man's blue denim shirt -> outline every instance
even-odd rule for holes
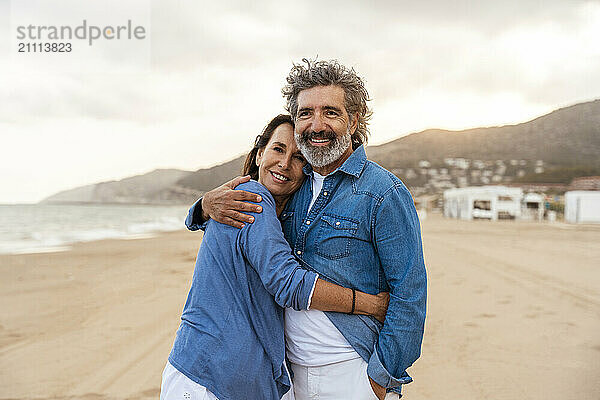
[[[275,209],[275,201],[267,189],[256,181],[251,181],[237,187],[261,195],[263,212],[255,215],[255,222],[239,229],[212,221],[208,222],[197,258],[193,279],[169,361],[175,368],[194,381],[206,387],[220,399],[279,399],[289,389],[290,380],[283,366],[285,356],[284,319],[283,307],[307,309],[317,274],[300,267],[283,235]],[[196,203],[190,211],[185,224],[192,230],[200,228],[192,222]]]
[[[308,178],[287,205],[281,216],[285,237],[305,268],[318,272],[320,277],[343,286],[374,294],[383,291],[390,292],[390,303],[383,326],[373,317],[326,312],[326,314],[361,357],[368,362],[368,375],[379,384],[400,393],[401,385],[413,381],[406,371],[420,355],[426,310],[426,277],[421,240],[420,225],[412,197],[402,182],[390,172],[367,159],[364,148],[360,145],[338,169],[324,179],[322,190],[308,214],[308,209],[312,196],[312,168],[308,164],[304,171]]]
[[[402,182],[394,175],[367,158],[364,148],[360,145],[340,167],[326,178],[320,193],[309,213],[308,209],[312,196],[312,168],[308,164],[303,171],[308,177],[287,205],[280,217],[286,238],[303,267],[318,272],[320,278],[365,292],[373,294],[383,291],[390,292],[390,301],[384,325],[371,316],[325,312],[328,317],[363,359],[368,362],[368,375],[379,384],[400,394],[401,385],[413,381],[406,371],[420,355],[426,311],[426,277],[419,222],[412,197]],[[201,211],[199,206],[195,213],[189,212],[195,228],[201,228]]]

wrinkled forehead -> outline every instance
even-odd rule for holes
[[[345,108],[345,95],[344,90],[342,87],[335,85],[329,85],[327,86],[317,86],[300,91],[297,98],[298,110],[305,108],[314,109],[328,107],[333,107],[343,109]]]

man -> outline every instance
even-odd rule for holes
[[[304,60],[305,65],[294,65],[282,90],[287,102],[287,108],[295,122],[295,136],[298,146],[310,164],[305,167],[306,180],[287,206],[281,217],[284,233],[295,255],[306,268],[316,271],[320,277],[338,284],[371,293],[390,291],[390,301],[384,325],[371,318],[313,310],[305,311],[286,310],[286,348],[292,371],[296,399],[339,399],[398,398],[402,385],[412,381],[406,370],[419,357],[425,320],[426,282],[419,223],[410,193],[397,177],[366,158],[364,146],[368,137],[368,123],[371,113],[367,105],[368,94],[360,77],[335,61],[312,62]],[[254,210],[256,206],[240,200],[255,200],[256,195],[231,190],[235,180],[206,194],[202,202],[202,217],[211,217],[234,226],[253,221],[240,212]],[[191,211],[199,220],[200,209]]]

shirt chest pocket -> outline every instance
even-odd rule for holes
[[[352,239],[356,236],[359,225],[358,221],[348,217],[343,217],[330,214],[322,214],[318,233],[317,254],[328,259],[337,259],[349,256]]]

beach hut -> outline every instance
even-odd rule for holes
[[[544,214],[544,206],[545,202],[544,198],[541,194],[533,193],[528,193],[523,196],[522,202],[521,219],[531,220],[535,220],[539,221],[543,220]]]
[[[571,223],[600,223],[600,191],[569,191],[565,193],[565,221]]]
[[[487,219],[491,220],[520,218],[521,214],[521,201],[523,197],[522,189],[503,186],[480,186],[476,187],[455,188],[444,191],[444,216],[451,218],[466,219],[466,220],[477,219]]]

